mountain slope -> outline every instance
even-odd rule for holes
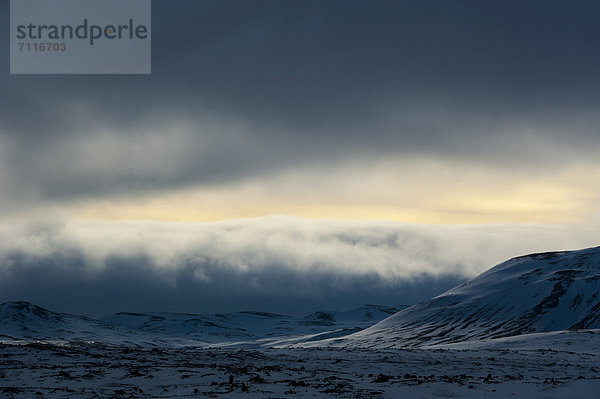
[[[123,344],[130,343],[130,333],[116,329],[111,325],[86,317],[54,312],[45,309],[27,302],[8,302],[0,305],[0,338],[4,338],[20,340],[38,340],[83,341],[87,342],[96,341],[112,344]]]
[[[336,345],[394,347],[411,347],[505,337],[538,332],[600,328],[600,247],[576,251],[543,253],[513,258],[454,288],[430,300],[408,308],[363,331],[328,343]]]

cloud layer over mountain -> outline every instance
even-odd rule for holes
[[[507,225],[481,226],[424,226],[393,223],[314,221],[274,217],[270,218],[202,224],[141,222],[131,223],[109,223],[101,222],[29,225],[4,224],[0,236],[0,301],[23,299],[61,310],[99,315],[121,310],[174,310],[196,312],[212,312],[238,310],[242,308],[287,312],[304,312],[320,307],[344,309],[370,302],[393,304],[410,304],[433,296],[509,257],[533,251],[561,248],[566,249],[584,242],[593,245],[598,230],[581,231],[577,236],[561,227]]]

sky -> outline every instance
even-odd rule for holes
[[[599,2],[533,1],[211,1],[155,0],[152,5],[152,75],[9,75],[8,46],[0,46],[0,301],[27,300],[58,310],[98,315],[121,310],[155,310],[217,312],[248,308],[299,313],[320,308],[347,308],[365,303],[409,304],[424,300],[508,258],[530,252],[599,246],[600,220],[600,8]],[[0,34],[7,39],[9,1],[0,2]]]

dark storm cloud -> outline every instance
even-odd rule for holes
[[[59,259],[29,264],[21,260],[15,262],[17,266],[10,275],[11,283],[0,282],[2,290],[0,301],[24,300],[54,309],[94,316],[104,315],[120,311],[169,311],[210,313],[246,310],[258,310],[289,314],[300,314],[318,310],[343,310],[369,303],[386,304],[410,304],[433,297],[462,282],[464,278],[454,275],[436,277],[425,275],[411,281],[386,282],[376,275],[339,276],[327,270],[309,276],[297,270],[280,269],[274,264],[259,271],[240,274],[216,267],[212,271],[210,284],[196,280],[194,273],[196,266],[213,267],[217,265],[188,264],[169,273],[168,280],[159,273],[149,273],[147,259],[123,259],[116,257],[108,261],[104,269],[91,278],[82,269],[83,259],[75,254]],[[254,286],[257,281],[262,285],[260,289]]]
[[[594,160],[598,148],[600,121],[596,111],[600,105],[600,5],[596,2],[519,1],[253,1],[153,1],[153,72],[151,76],[8,76],[8,61],[0,65],[0,182],[4,182],[4,202],[34,201],[63,196],[106,194],[230,180],[309,163],[329,163],[360,158],[427,154],[441,157],[472,160],[476,164],[543,164],[570,161],[574,158]],[[2,34],[8,38],[7,19],[2,23]],[[2,15],[8,15],[8,2],[2,3]],[[8,60],[6,45],[0,52]]]

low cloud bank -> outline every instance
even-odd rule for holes
[[[27,300],[58,310],[94,315],[100,315],[122,310],[149,311],[221,312],[252,309],[289,313],[302,313],[321,308],[348,308],[370,302],[393,304],[412,304],[438,294],[510,257],[532,252],[593,246],[599,229],[532,225],[487,225],[453,226],[415,225],[395,223],[347,221],[311,221],[281,217],[264,218],[200,224],[151,222],[72,222],[68,223],[4,224],[0,227],[0,301]]]

